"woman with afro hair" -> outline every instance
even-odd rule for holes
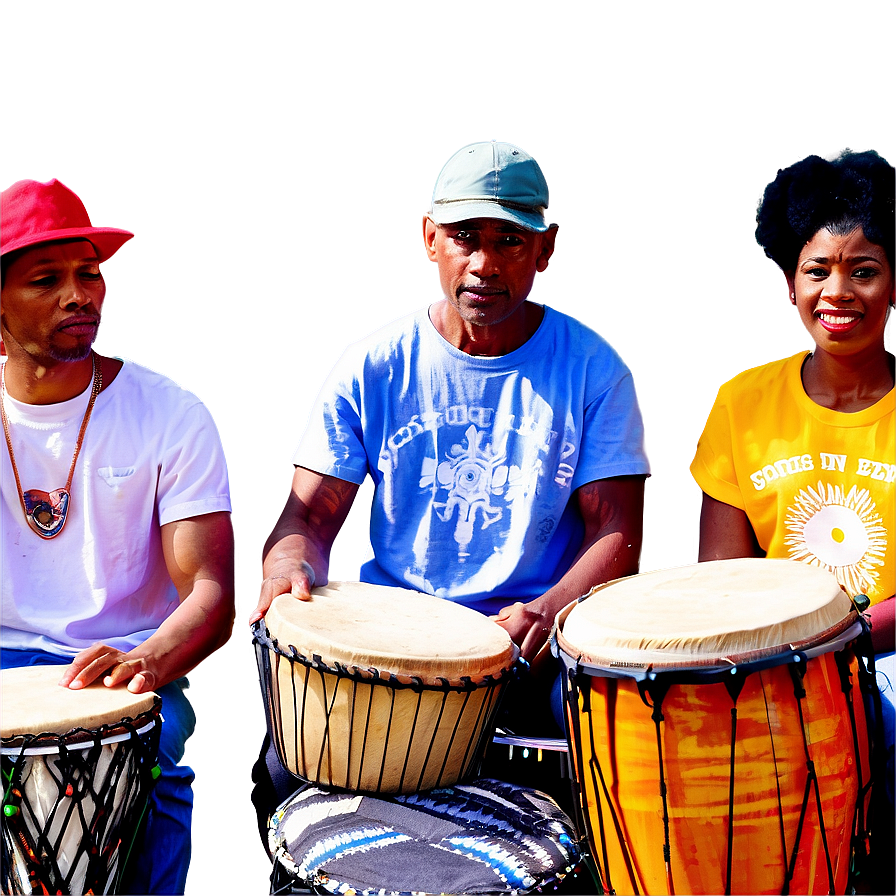
[[[894,422],[894,356],[885,350],[884,331],[894,301],[894,168],[874,151],[855,153],[848,150],[831,161],[812,155],[785,169],[767,187],[757,213],[756,240],[785,275],[789,297],[814,343],[814,348],[742,373],[721,387],[698,444],[691,471],[703,492],[699,554],[700,561],[742,557],[777,557],[806,562],[830,570],[850,596],[867,595],[877,669],[894,668],[894,496],[896,492],[896,451]],[[883,696],[888,765],[889,822],[892,826],[893,750],[893,710]],[[893,693],[884,676],[881,690]]]

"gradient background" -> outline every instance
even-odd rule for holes
[[[4,3],[2,44],[3,124],[0,183],[57,177],[83,197],[94,224],[130,228],[137,236],[102,268],[109,288],[97,350],[137,361],[165,373],[201,397],[215,416],[229,460],[237,541],[237,624],[232,641],[193,673],[190,695],[200,720],[186,757],[195,769],[194,859],[186,892],[266,892],[269,864],[256,835],[249,776],[264,726],[247,618],[259,594],[261,547],[288,495],[292,453],[324,376],[345,346],[386,322],[439,298],[436,270],[424,256],[420,223],[439,169],[456,148],[493,138],[517,143],[538,158],[551,187],[550,220],[560,223],[557,250],[531,297],[578,317],[611,341],[634,372],[654,475],[648,482],[642,571],[695,561],[700,494],[687,469],[718,386],[739,371],[810,347],[781,275],[753,240],[755,205],[776,171],[807,155],[873,148],[896,162],[892,101],[893,5],[886,0],[769,2],[729,5],[710,2],[424,4],[412,2],[317,4],[107,3]],[[367,550],[364,489],[334,551],[331,578],[354,579]]]

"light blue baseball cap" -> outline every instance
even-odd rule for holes
[[[475,218],[492,218],[510,221],[528,230],[543,232],[549,229],[544,216],[549,196],[548,185],[537,162],[525,151],[509,143],[492,141],[470,144],[457,151],[447,162],[438,177],[434,189],[430,217],[437,224],[448,224]]]

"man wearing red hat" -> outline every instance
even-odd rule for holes
[[[153,371],[93,352],[106,289],[99,267],[133,235],[121,229],[93,227],[81,200],[59,181],[20,181],[2,193],[0,328],[5,361],[0,372],[0,407],[4,432],[0,542],[2,550],[2,667],[62,664],[60,685],[77,690],[100,678],[106,686],[161,694],[164,714],[159,761],[162,773],[153,793],[142,844],[128,871],[127,893],[183,893],[190,856],[193,770],[179,764],[196,719],[184,693],[187,673],[229,638],[234,616],[233,549],[228,478],[221,443],[211,417],[197,398]]]

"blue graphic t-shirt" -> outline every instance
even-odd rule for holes
[[[324,386],[294,460],[295,465],[360,484],[369,473],[375,485],[370,532],[375,559],[364,565],[360,579],[374,584],[395,585],[434,594],[491,613],[516,600],[528,601],[549,589],[567,570],[581,544],[582,526],[570,497],[579,486],[608,477],[648,474],[641,417],[630,372],[606,341],[572,318],[547,308],[538,331],[519,349],[502,357],[475,357],[454,348],[440,336],[424,310],[391,325],[347,350]]]

